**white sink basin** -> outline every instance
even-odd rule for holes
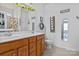
[[[11,41],[16,40],[23,38],[25,38],[28,37],[26,38],[30,37],[42,34],[44,33],[37,32],[33,32],[33,34],[30,30],[29,32],[23,31],[25,32],[17,32],[5,33],[0,33],[1,34],[0,39],[0,43]],[[2,36],[2,34],[3,34],[3,35]],[[5,34],[7,35],[4,35]]]
[[[5,33],[3,32],[1,33],[0,31],[0,37],[12,36],[11,35],[13,34],[6,32]]]
[[[0,33],[0,38],[11,38],[9,37],[13,38],[26,36],[27,37],[35,35],[38,35],[42,33],[34,32],[27,32],[23,31],[25,32],[12,32]]]

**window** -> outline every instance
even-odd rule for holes
[[[63,30],[63,34],[62,32],[63,36],[63,40],[65,41],[68,41],[68,20],[66,18],[63,22],[63,28],[62,26]]]

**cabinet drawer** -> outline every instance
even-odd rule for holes
[[[29,38],[29,43],[34,42],[36,42],[36,37],[34,36]]]
[[[38,37],[37,35],[37,40],[43,39],[42,38],[40,34]]]
[[[28,45],[28,39],[27,38],[25,39],[17,40],[15,44],[15,47],[18,48],[25,45]]]
[[[6,43],[0,44],[0,53],[2,53],[12,49],[15,49],[15,42],[8,42]]]
[[[44,34],[40,35],[44,38],[45,38],[45,35]]]

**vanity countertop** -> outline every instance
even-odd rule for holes
[[[13,35],[9,36],[0,37],[0,43],[3,43],[15,40],[19,40],[23,38],[26,38],[38,35],[45,34],[41,32],[36,32],[32,33],[28,32],[29,33],[25,32],[15,32],[17,33],[13,33],[11,34]]]

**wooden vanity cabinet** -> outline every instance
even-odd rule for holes
[[[45,49],[45,37],[43,33],[42,35],[32,36],[27,38],[23,38],[16,40],[3,43],[0,43],[0,56],[38,56],[42,55]]]

